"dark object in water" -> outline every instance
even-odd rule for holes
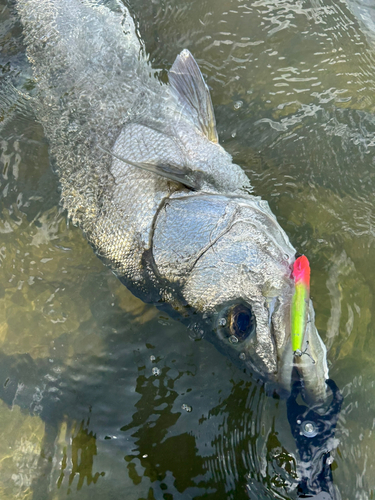
[[[287,402],[287,410],[288,420],[299,451],[300,459],[297,470],[300,478],[298,489],[298,498],[312,498],[316,500],[339,500],[339,495],[333,484],[330,453],[335,446],[334,435],[343,400],[343,396],[334,381],[330,379],[325,382],[331,390],[333,398],[327,410],[322,414],[304,405],[301,405],[296,401],[301,389],[301,383],[297,382],[293,385],[292,392]]]

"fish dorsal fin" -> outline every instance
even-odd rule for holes
[[[189,117],[200,131],[212,142],[218,143],[218,138],[216,128],[216,123],[210,94],[197,63],[191,53],[185,48],[177,57],[169,72],[169,81],[173,92],[183,109],[183,113]]]

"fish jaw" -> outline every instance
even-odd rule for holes
[[[289,397],[291,389],[296,377],[302,382],[302,396],[306,404],[311,407],[324,405],[328,397],[326,381],[329,378],[327,360],[327,352],[326,347],[319,335],[315,325],[315,315],[313,305],[310,299],[307,308],[307,323],[302,344],[302,349],[296,353],[293,349],[291,338],[291,330],[288,324],[289,306],[287,300],[282,311],[276,311],[275,316],[283,326],[286,334],[282,342],[277,347],[277,351],[278,367],[276,385],[271,381],[265,383],[268,394],[274,392],[283,397]]]
[[[309,317],[301,351],[302,355],[294,355],[294,365],[297,371],[302,384],[302,397],[309,406],[319,406],[325,403],[328,395],[326,381],[329,377],[327,361],[327,350],[325,345],[321,339],[315,326],[314,317],[314,311],[311,299],[309,305]]]

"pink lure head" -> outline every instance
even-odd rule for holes
[[[309,262],[306,256],[302,255],[303,256],[298,257],[294,263],[293,270],[293,275],[296,284],[301,283],[308,287],[310,283],[310,269]]]

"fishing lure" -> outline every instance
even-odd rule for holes
[[[295,292],[292,299],[291,316],[291,333],[292,349],[295,354],[299,354],[301,350],[307,322],[310,287],[310,269],[309,262],[306,256],[302,255],[295,260],[293,268],[293,275],[295,282]]]

